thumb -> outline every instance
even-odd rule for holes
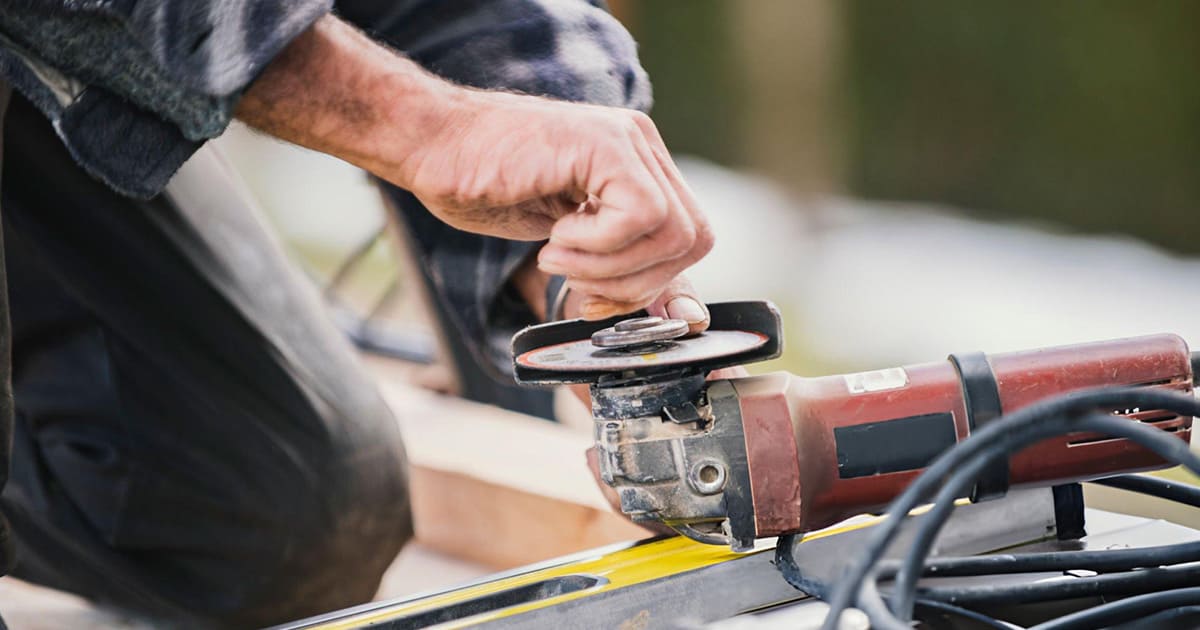
[[[700,299],[690,281],[682,274],[671,281],[659,296],[647,307],[647,311],[652,315],[668,318],[685,320],[689,325],[689,333],[693,334],[701,332],[708,328],[710,321],[708,309]]]

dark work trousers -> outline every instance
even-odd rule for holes
[[[0,506],[11,524],[18,557],[14,576],[154,616],[171,625],[262,626],[367,601],[411,530],[404,454],[395,420],[324,311],[318,293],[293,269],[255,215],[221,200],[231,184],[213,157],[203,152],[179,174],[165,194],[146,202],[122,198],[78,169],[45,120],[25,101],[14,94],[5,119],[2,185],[3,234],[11,327],[11,379],[15,403],[11,472]]]
[[[3,260],[0,256],[0,490],[4,487],[8,477],[9,461],[8,455],[11,449],[12,427],[12,404],[10,370],[10,363],[6,358],[10,353],[10,331],[6,304],[7,292],[4,288]],[[2,512],[0,512],[0,571],[5,572],[9,571],[15,555],[10,527]],[[11,87],[0,77],[0,123],[2,123],[11,94]],[[3,163],[3,137],[0,133],[0,167]],[[0,617],[0,630],[8,630],[4,621]],[[0,241],[0,252],[4,245]]]

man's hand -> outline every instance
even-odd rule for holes
[[[712,232],[650,119],[637,111],[552,101],[548,99],[462,88],[432,76],[333,17],[325,17],[292,43],[252,86],[239,105],[238,116],[250,124],[284,139],[340,157],[413,192],[438,218],[459,229],[512,239],[548,241],[537,258],[542,272],[566,275],[582,317],[598,319],[657,305],[681,271],[703,257],[713,246]]]
[[[691,333],[697,333],[707,329],[709,322],[709,313],[685,275],[678,275],[668,282],[656,297],[645,308],[650,314],[666,318],[681,319],[688,322]],[[530,259],[523,264],[514,272],[511,282],[539,319],[547,320],[546,288],[549,280],[548,275],[539,269],[537,260]],[[585,298],[576,292],[570,292],[563,307],[563,316],[567,319],[582,317],[582,308]]]
[[[423,202],[444,221],[462,229],[515,239],[550,240],[537,256],[541,271],[567,276],[570,289],[583,297],[579,314],[593,320],[650,306],[677,275],[710,251],[713,241],[711,230],[650,119],[637,111],[565,103],[507,94],[463,90],[437,137],[411,154],[400,175]]]

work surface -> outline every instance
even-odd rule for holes
[[[371,367],[380,377],[385,396],[396,410],[406,441],[412,465],[412,492],[417,521],[417,541],[406,547],[386,576],[376,599],[391,599],[418,592],[436,590],[492,573],[616,542],[645,538],[645,533],[608,508],[583,464],[583,451],[591,444],[588,432],[442,396],[410,386],[385,363],[375,362]],[[74,596],[43,589],[9,578],[0,578],[0,612],[14,630],[74,627],[148,628],[147,624],[108,610],[97,610]],[[1149,515],[1155,506],[1128,504],[1128,493],[1088,504]]]
[[[773,539],[761,540],[758,552],[742,554],[677,538],[630,546],[613,546],[442,592],[362,606],[283,626],[279,630],[314,630],[368,627],[383,629],[421,627],[434,622],[453,628],[475,627],[562,630],[568,628],[707,628],[711,630],[797,628],[815,628],[824,616],[825,605],[786,584],[773,561]],[[1047,537],[1046,523],[1054,520],[1048,489],[1042,502],[1033,490],[998,501],[961,507],[939,538],[938,547],[950,555],[970,555],[988,550],[1006,549],[1019,552],[1071,549],[1105,549],[1141,547],[1200,539],[1199,531],[1162,521],[1088,509],[1088,535],[1077,541],[1059,542]],[[814,534],[798,544],[793,556],[808,578],[826,582],[839,574],[844,559],[860,549],[873,519],[861,518]],[[930,586],[964,586],[981,583],[1025,584],[1051,579],[1068,580],[1080,577],[1073,572],[1045,571],[997,576],[927,578],[921,582]],[[1073,610],[1069,607],[1053,611],[1013,609],[1011,615],[1037,617],[1032,623]],[[865,630],[862,619],[844,627]],[[720,591],[720,598],[698,595]]]

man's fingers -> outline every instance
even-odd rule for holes
[[[639,116],[639,130],[644,136],[638,144],[640,158],[654,162],[650,168],[654,178],[663,188],[671,206],[667,217],[657,230],[639,238],[619,251],[597,252],[568,247],[552,236],[551,241],[539,254],[539,266],[544,272],[565,275],[575,280],[600,280],[620,278],[625,285],[624,290],[593,287],[597,294],[618,302],[643,302],[650,290],[659,288],[630,282],[632,276],[662,263],[686,256],[686,260],[669,273],[659,273],[655,276],[665,281],[706,254],[714,244],[711,229],[697,205],[691,190],[685,183],[662,143],[657,131],[647,117]],[[561,223],[568,223],[574,217],[568,217]],[[650,277],[643,273],[640,278]]]
[[[601,186],[592,192],[599,200],[591,210],[570,214],[558,220],[551,231],[550,238],[539,254],[538,267],[545,272],[566,275],[573,292],[585,296],[581,308],[583,316],[592,320],[626,313],[654,304],[667,315],[690,321],[694,332],[707,327],[708,313],[685,280],[676,279],[680,272],[710,252],[713,242],[711,230],[652,122],[645,115],[632,113],[619,141],[594,157],[589,186],[601,181]]]
[[[571,290],[587,295],[591,295],[629,304],[637,304],[639,308],[648,305],[662,292],[664,288],[686,265],[668,261],[637,273],[615,278],[592,280],[568,278],[567,283]]]
[[[652,315],[675,319],[681,319],[689,323],[689,332],[693,334],[707,329],[710,321],[709,312],[688,279],[682,275],[678,275],[665,284],[665,288],[656,296],[648,300],[628,301],[613,300],[593,294],[587,294],[583,299],[581,309],[582,316],[587,319],[601,319],[629,313],[644,308]]]
[[[673,319],[681,319],[689,323],[689,332],[693,334],[706,330],[710,322],[710,316],[707,308],[686,276],[678,275],[669,283],[664,290],[646,309],[650,314]]]
[[[690,253],[696,241],[695,234],[680,234],[678,230],[661,229],[655,233],[642,237],[620,252],[607,254],[602,254],[567,248],[553,242],[544,246],[538,254],[538,266],[543,272],[568,276],[581,279],[601,279],[619,277],[638,272],[663,262],[675,259]]]
[[[560,218],[550,231],[550,240],[563,247],[601,253],[608,253],[622,249],[638,238],[657,229],[669,213],[666,196],[649,173],[629,174],[626,181],[610,185],[598,191],[596,202],[578,211]]]
[[[638,123],[629,122],[620,142],[608,146],[592,160],[597,172],[590,174],[589,182],[597,188],[592,193],[599,199],[595,212],[583,212],[563,217],[551,231],[551,242],[569,248],[598,253],[609,253],[623,249],[642,236],[655,232],[662,226],[667,226],[685,239],[693,238],[693,217],[679,197],[675,186],[663,167],[658,154]]]
[[[677,275],[708,253],[712,244],[711,238],[698,238],[689,252],[684,255],[652,266],[628,275],[605,278],[585,278],[568,275],[568,285],[572,290],[626,304],[637,304],[639,308],[647,304],[660,294]],[[614,259],[613,264],[619,266],[624,264],[623,254],[612,255]],[[637,266],[629,264],[630,269]]]

